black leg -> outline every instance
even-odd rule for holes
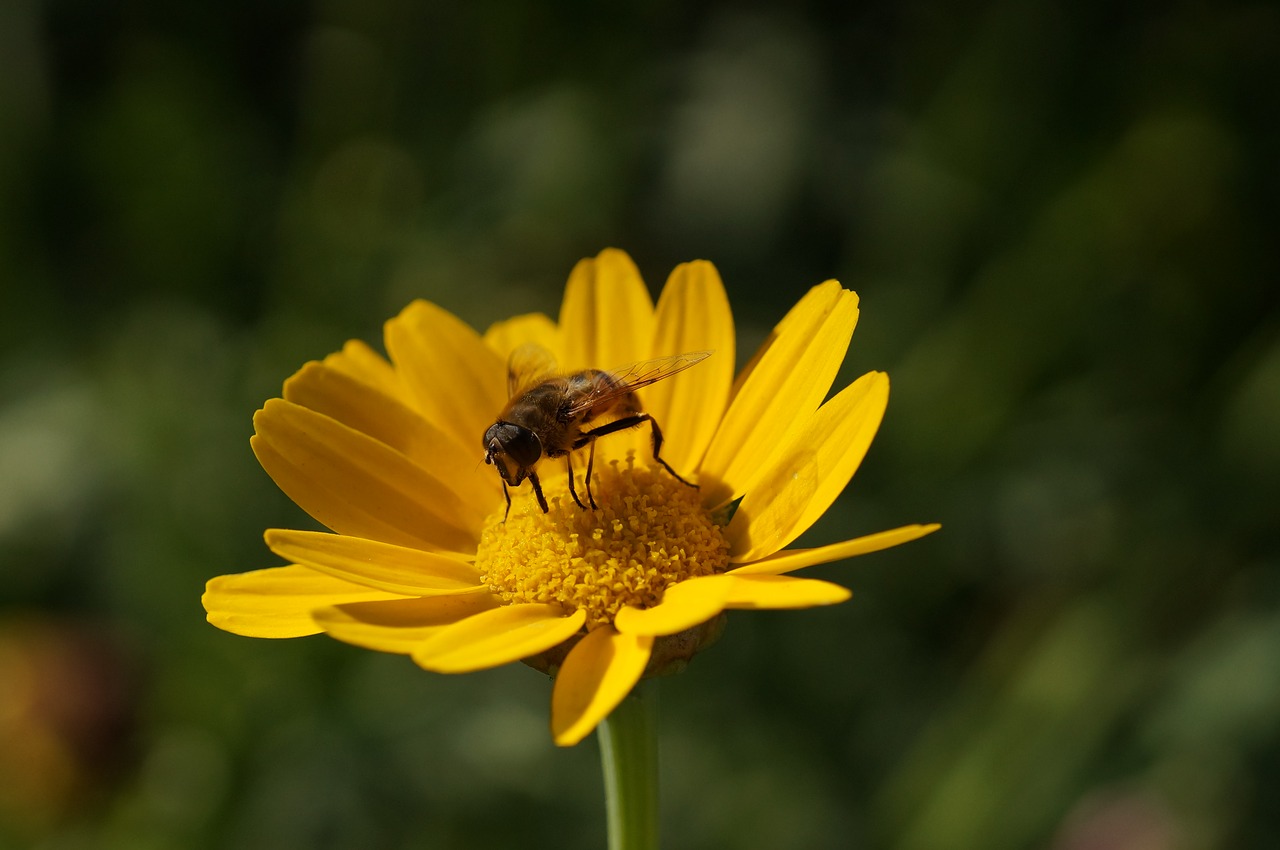
[[[504,518],[503,522],[505,522],[509,516],[511,505],[511,498],[509,494],[509,489],[505,481],[502,482],[503,491],[506,502],[506,509],[504,513]]]
[[[619,419],[601,426],[592,430],[580,433],[573,444],[575,449],[584,447],[599,437],[638,426],[647,420],[651,421],[651,417],[647,414],[638,414]]]
[[[542,490],[539,480],[535,472],[528,472],[528,477],[532,485],[539,505],[544,514],[549,512],[549,508]]]
[[[591,481],[594,463],[595,443],[593,439],[590,445],[586,476],[586,488],[589,502],[592,509],[597,509],[597,504],[595,503],[591,485]]]
[[[638,426],[646,421],[650,423],[653,449],[653,458],[665,468],[676,479],[687,486],[697,489],[697,485],[691,483],[678,474],[659,454],[663,439],[661,431],[656,421],[648,414],[643,413],[622,418],[592,430],[580,434],[575,443],[574,448],[580,448],[588,444],[593,444],[599,437]]]
[[[658,462],[674,477],[682,483],[697,490],[697,485],[693,484],[682,477],[664,460],[658,455],[663,441],[663,436],[657,422],[650,416],[643,414],[649,420],[651,427],[651,431],[653,451],[653,458]]]
[[[572,466],[571,453],[566,456],[566,463],[568,471],[569,490],[573,499],[580,509],[586,510],[586,506],[582,502],[576,492],[573,469]],[[590,473],[590,466],[588,466],[588,480],[587,484],[588,490],[590,494],[590,483],[589,479]]]

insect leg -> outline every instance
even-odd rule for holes
[[[619,419],[582,434],[576,443],[575,448],[591,443],[602,436],[635,427],[646,421],[650,422],[653,448],[653,458],[659,463],[674,477],[687,486],[697,489],[697,485],[688,481],[677,473],[659,454],[664,439],[660,428],[652,416],[646,413],[641,413]]]
[[[691,483],[678,474],[668,463],[658,455],[663,441],[662,432],[655,419],[648,414],[641,414],[640,418],[647,419],[651,426],[653,453],[653,458],[658,462],[675,478],[687,486],[698,489],[698,485]]]
[[[549,509],[538,478],[535,472],[530,471],[527,476],[532,485],[539,505],[543,513],[548,513]]]
[[[590,444],[589,456],[586,474],[586,486],[588,499],[592,509],[597,509],[597,504],[595,503],[591,487],[591,480],[594,461],[595,447],[595,443],[593,439]]]
[[[504,524],[508,517],[511,506],[511,498],[509,494],[509,488],[504,480],[502,484],[503,491],[506,502],[506,509],[504,513]]]
[[[586,506],[584,505],[576,492],[571,457],[571,453],[566,455],[566,463],[568,471],[569,490],[573,499],[580,509],[586,510]],[[590,493],[590,484],[589,480],[590,472],[590,467],[588,467],[588,493]]]
[[[648,414],[639,414],[618,419],[589,431],[582,432],[573,444],[575,449],[584,447],[599,437],[638,426],[651,418]]]

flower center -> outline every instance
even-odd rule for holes
[[[651,607],[659,603],[666,588],[686,579],[725,571],[728,565],[728,541],[701,504],[697,491],[664,472],[633,466],[629,457],[623,469],[615,460],[597,472],[592,487],[598,510],[579,508],[567,491],[548,496],[549,512],[544,515],[529,494],[515,493],[511,511],[504,523],[502,511],[489,518],[479,544],[476,565],[491,591],[506,603],[558,603],[569,609],[586,609],[588,630],[610,622],[622,606]],[[580,477],[575,486],[585,504],[585,484]]]

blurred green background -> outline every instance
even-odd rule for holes
[[[605,827],[595,740],[563,752],[550,744],[548,681],[523,666],[452,678],[320,638],[270,643],[231,636],[206,625],[198,597],[209,576],[273,565],[260,530],[304,523],[249,453],[250,415],[296,367],[357,337],[378,343],[381,323],[415,296],[434,300],[478,326],[530,309],[554,313],[571,264],[611,244],[631,251],[655,293],[676,262],[707,257],[720,267],[734,305],[743,357],[807,287],[833,276],[861,293],[863,314],[840,384],[873,367],[890,371],[894,393],[878,441],[843,499],[801,543],[818,544],[916,521],[942,521],[944,532],[907,547],[812,571],[854,588],[854,601],[832,609],[732,616],[724,640],[662,688],[665,847],[693,848],[1267,848],[1280,830],[1280,293],[1278,282],[1280,11],[1274,3],[914,2],[851,4],[412,2],[408,0],[174,4],[150,0],[8,0],[0,5],[0,776],[0,848],[600,848]]]

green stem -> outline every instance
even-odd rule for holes
[[[638,686],[598,728],[605,787],[609,850],[658,850],[658,756],[656,718],[656,686],[650,682],[644,687]]]

